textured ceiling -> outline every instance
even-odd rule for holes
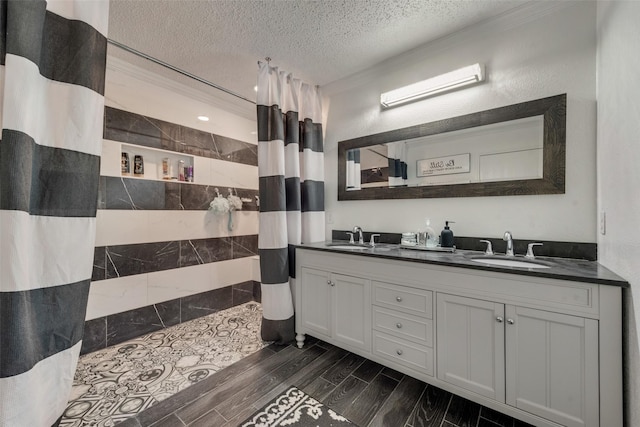
[[[196,75],[248,98],[255,99],[254,87],[256,80],[257,61],[269,56],[272,63],[311,83],[324,85],[356,73],[384,60],[522,4],[524,0],[335,0],[313,1],[290,0],[110,0],[109,38]],[[165,71],[110,46],[109,54],[177,80],[185,81],[173,72]]]

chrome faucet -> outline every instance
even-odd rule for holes
[[[514,255],[513,244],[512,237],[511,233],[508,231],[506,231],[503,236],[503,240],[507,242],[506,255],[506,256],[511,257],[515,256]]]
[[[353,233],[358,233],[359,237],[358,244],[363,245],[364,245],[363,233],[362,228],[358,226],[354,226],[353,231]]]

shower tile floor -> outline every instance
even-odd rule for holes
[[[105,427],[111,426],[146,409],[268,345],[259,338],[262,313],[260,303],[250,302],[127,341],[80,357],[74,379],[72,393],[60,425],[66,427],[94,426]]]

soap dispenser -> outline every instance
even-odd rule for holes
[[[452,221],[445,221],[445,226],[443,230],[441,232],[440,239],[441,247],[453,247],[454,245],[454,236],[453,231],[449,228],[449,223],[455,223]]]

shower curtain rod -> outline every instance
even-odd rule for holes
[[[270,57],[266,57],[265,60],[270,67],[271,59]],[[258,66],[259,66],[264,63],[263,62],[259,60],[257,62]],[[320,85],[317,85],[317,84],[313,86],[317,89],[321,88],[320,87]]]
[[[150,61],[197,81],[211,87],[243,100],[251,103],[255,105],[256,102],[230,90],[197,76],[174,66],[130,47],[114,40],[108,38],[107,42],[126,51],[142,58]]]

